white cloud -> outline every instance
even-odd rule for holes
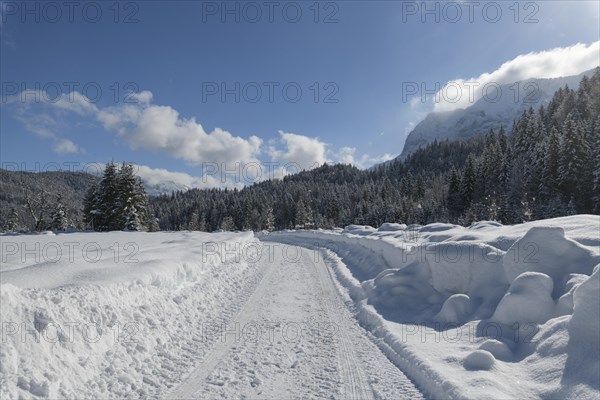
[[[45,113],[34,115],[30,115],[26,112],[21,110],[15,114],[15,118],[19,120],[25,127],[29,131],[42,138],[56,139],[57,137],[54,130],[57,124],[55,120],[49,115]]]
[[[151,104],[153,96],[149,91],[130,94],[127,99],[134,102],[111,107],[100,108],[79,92],[64,93],[53,100],[44,92],[27,90],[6,100],[6,104],[19,104],[19,112],[17,116],[28,130],[39,136],[60,140],[57,134],[50,129],[56,125],[55,119],[47,114],[33,114],[29,108],[36,103],[52,107],[57,113],[70,112],[83,116],[91,116],[98,120],[108,130],[113,130],[134,149],[141,149],[163,151],[176,158],[184,160],[192,164],[197,164],[210,162],[234,166],[238,163],[256,162],[261,150],[262,140],[254,135],[245,140],[219,128],[207,133],[194,118],[187,119],[180,116],[178,111],[169,106],[162,106]],[[58,148],[66,149],[65,145],[59,143]]]
[[[171,188],[174,190],[183,190],[193,188],[215,188],[227,186],[228,187],[243,187],[242,183],[231,184],[230,182],[222,182],[218,176],[207,175],[201,176],[195,176],[182,172],[175,172],[160,168],[154,168],[144,165],[136,165],[136,173],[147,185],[166,188]]]
[[[268,147],[264,150],[262,139],[256,136],[242,138],[220,128],[208,132],[193,118],[183,118],[173,107],[153,104],[153,94],[147,90],[127,96],[136,103],[124,103],[109,107],[99,107],[79,92],[64,94],[55,99],[49,99],[47,93],[23,93],[8,99],[7,103],[19,103],[18,117],[28,129],[40,136],[51,138],[56,142],[54,150],[60,153],[69,153],[83,151],[76,144],[55,134],[52,129],[66,112],[97,120],[107,131],[112,131],[133,149],[141,149],[164,152],[177,159],[183,160],[192,165],[211,166],[216,169],[213,176],[205,174],[199,177],[147,167],[140,167],[140,173],[146,182],[169,182],[186,187],[234,187],[267,179],[278,179],[291,173],[312,169],[325,163],[349,163],[361,168],[392,158],[389,154],[379,157],[371,157],[365,154],[357,158],[355,148],[345,147],[336,152],[327,149],[327,144],[319,139],[289,132],[279,131],[279,138],[270,141]],[[30,108],[40,102],[45,111],[53,111],[52,115],[45,113],[35,114]],[[265,150],[271,163],[262,163],[258,158]],[[238,171],[237,175],[226,171]]]
[[[74,91],[69,93],[64,93],[59,97],[53,100],[49,103],[54,105],[57,109],[74,112],[80,115],[86,115],[92,113],[96,113],[98,109],[95,104],[90,101],[89,99],[79,92]],[[47,96],[46,94],[42,94],[43,98]]]
[[[66,139],[58,139],[53,149],[56,153],[63,154],[76,153],[81,152],[81,151],[80,147],[70,140]]]
[[[332,152],[330,155],[332,159],[331,162],[334,163],[350,164],[355,166],[360,169],[365,169],[370,167],[376,164],[384,162],[395,158],[395,156],[391,154],[387,153],[381,156],[377,157],[373,157],[367,154],[363,154],[359,157],[356,156],[356,147],[342,147],[336,153]]]
[[[253,162],[260,153],[261,139],[255,136],[246,139],[234,136],[230,133],[218,128],[208,133],[204,129],[194,118],[189,119],[181,118],[176,110],[168,106],[151,105],[146,103],[135,106],[127,106],[98,112],[98,119],[108,128],[116,129],[120,136],[126,140],[133,149],[161,150],[176,158],[184,160],[193,164],[207,163],[207,162],[232,165],[239,162],[244,163]]]
[[[438,99],[434,105],[434,111],[449,111],[470,106],[482,96],[482,88],[491,83],[506,84],[533,78],[555,78],[576,75],[599,65],[600,40],[589,45],[578,43],[568,47],[551,49],[546,51],[536,52],[520,55],[513,59],[502,64],[497,70],[468,79],[460,79],[448,82],[438,93]],[[460,94],[460,98],[456,98],[455,94]]]
[[[325,156],[326,150],[326,144],[317,138],[311,138],[307,136],[279,131],[280,136],[279,141],[284,147],[283,150],[276,148],[274,141],[270,144],[268,152],[271,157],[272,161],[284,165],[286,164],[295,166],[298,170],[309,170],[321,165],[327,161]]]
[[[341,147],[335,156],[338,162],[344,164],[350,164],[355,165],[356,163],[355,156],[354,156],[356,152],[356,148],[352,147]]]
[[[134,100],[139,103],[144,104],[150,104],[153,98],[153,96],[152,92],[148,91],[141,91],[143,92],[129,94],[128,99],[129,100]]]
[[[41,138],[53,141],[55,145],[51,148],[55,153],[62,154],[68,154],[85,152],[82,148],[70,140],[60,136],[55,132],[60,129],[60,125],[55,118],[55,117],[45,112],[37,114],[32,113],[27,103],[22,103],[13,116],[23,124],[26,129]]]

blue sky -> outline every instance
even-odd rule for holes
[[[270,21],[269,6],[262,2],[238,2],[144,1],[119,3],[100,1],[84,7],[85,1],[71,11],[58,1],[58,9],[43,2],[2,2],[1,47],[1,156],[3,164],[16,162],[34,170],[35,163],[104,162],[112,158],[147,166],[147,175],[158,169],[200,177],[203,163],[297,162],[304,167],[323,162],[351,162],[363,168],[400,153],[408,131],[435,105],[416,104],[403,97],[403,83],[414,82],[432,88],[456,79],[483,79],[495,70],[498,81],[525,77],[550,77],[583,71],[592,58],[598,61],[597,43],[599,36],[598,2],[580,1],[497,2],[479,2],[470,9],[465,2],[394,2],[390,1],[274,2]],[[239,83],[239,103],[231,92],[221,99],[222,85],[234,90]],[[581,43],[568,54],[559,50]],[[224,16],[220,13],[227,8],[235,11]],[[70,93],[69,81],[73,86],[77,94]],[[434,12],[423,14],[423,6]],[[523,58],[517,56],[545,52]],[[134,104],[123,103],[125,96]]]

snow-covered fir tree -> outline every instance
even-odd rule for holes
[[[85,219],[89,223],[91,228],[98,231],[117,230],[143,231],[156,228],[154,218],[149,216],[147,195],[140,179],[135,175],[134,168],[131,164],[123,163],[119,170],[114,162],[109,162],[106,166],[100,184],[92,186],[85,197],[84,204]]]
[[[63,204],[61,195],[58,195],[55,206],[50,216],[51,217],[50,228],[51,230],[60,231],[65,231],[68,227],[68,222],[65,210]]]
[[[19,215],[17,209],[13,207],[10,211],[8,217],[6,225],[6,231],[11,232],[16,232],[19,228]]]

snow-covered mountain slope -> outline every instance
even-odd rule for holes
[[[398,158],[403,159],[410,154],[435,140],[464,140],[477,135],[487,133],[491,129],[498,130],[502,125],[507,132],[511,132],[513,121],[517,118],[529,107],[537,108],[542,105],[547,105],[557,90],[567,85],[571,88],[577,88],[581,79],[584,75],[591,76],[594,70],[591,70],[575,76],[547,79],[530,79],[509,84],[500,85],[500,90],[496,91],[492,88],[487,99],[483,97],[467,108],[444,112],[432,112],[411,131],[408,136],[401,154]]]
[[[153,184],[149,183],[148,181],[144,181],[144,186],[147,194],[152,196],[156,196],[166,194],[170,194],[173,192],[182,191],[186,191],[192,188],[188,186],[174,181],[163,181],[159,183]]]

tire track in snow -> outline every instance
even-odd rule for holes
[[[280,240],[283,238],[263,238],[261,240],[306,247],[318,253],[321,260],[317,263],[313,262],[314,270],[318,273],[320,282],[326,282],[330,289],[326,293],[331,294],[335,298],[333,313],[342,322],[340,326],[344,332],[345,342],[349,348],[353,348],[361,366],[358,370],[360,375],[366,376],[367,381],[371,384],[372,393],[375,399],[424,399],[425,395],[417,385],[404,372],[396,357],[400,357],[392,349],[388,349],[386,344],[361,325],[355,316],[357,312],[345,285],[341,283],[331,265],[334,260],[330,260],[329,251],[311,242]]]
[[[318,265],[311,259],[312,267],[317,275],[319,284],[319,291],[322,303],[326,309],[330,319],[338,328],[338,337],[341,348],[339,354],[341,365],[341,372],[343,380],[345,398],[352,400],[374,400],[373,391],[361,368],[362,363],[358,358],[355,353],[352,342],[348,336],[347,321],[345,306],[337,293],[332,277],[328,270],[326,265]]]
[[[227,354],[232,344],[222,340],[216,340],[215,347],[208,353],[207,357],[198,364],[193,371],[186,376],[183,381],[167,394],[164,398],[173,399],[192,399],[197,391],[199,386],[215,368],[223,357]],[[272,264],[266,264],[266,267],[257,285],[250,285],[256,289],[247,291],[237,304],[244,304],[234,314],[227,326],[238,324],[243,325],[245,317],[248,313],[246,311],[253,308],[255,302],[262,297],[274,268]],[[219,326],[225,325],[223,321],[219,321]]]
[[[239,398],[292,399],[317,398],[361,400],[382,399],[422,399],[421,393],[410,381],[379,349],[353,316],[352,311],[324,259],[316,259],[316,252],[299,247],[304,253],[299,263],[289,263],[279,258],[261,265],[262,278],[246,298],[235,301],[240,310],[228,319],[228,326],[276,320],[309,326],[311,320],[319,326],[329,324],[338,329],[326,338],[307,335],[299,342],[280,341],[262,342],[232,340],[218,341],[210,352],[183,381],[166,397],[180,399],[203,398]]]

